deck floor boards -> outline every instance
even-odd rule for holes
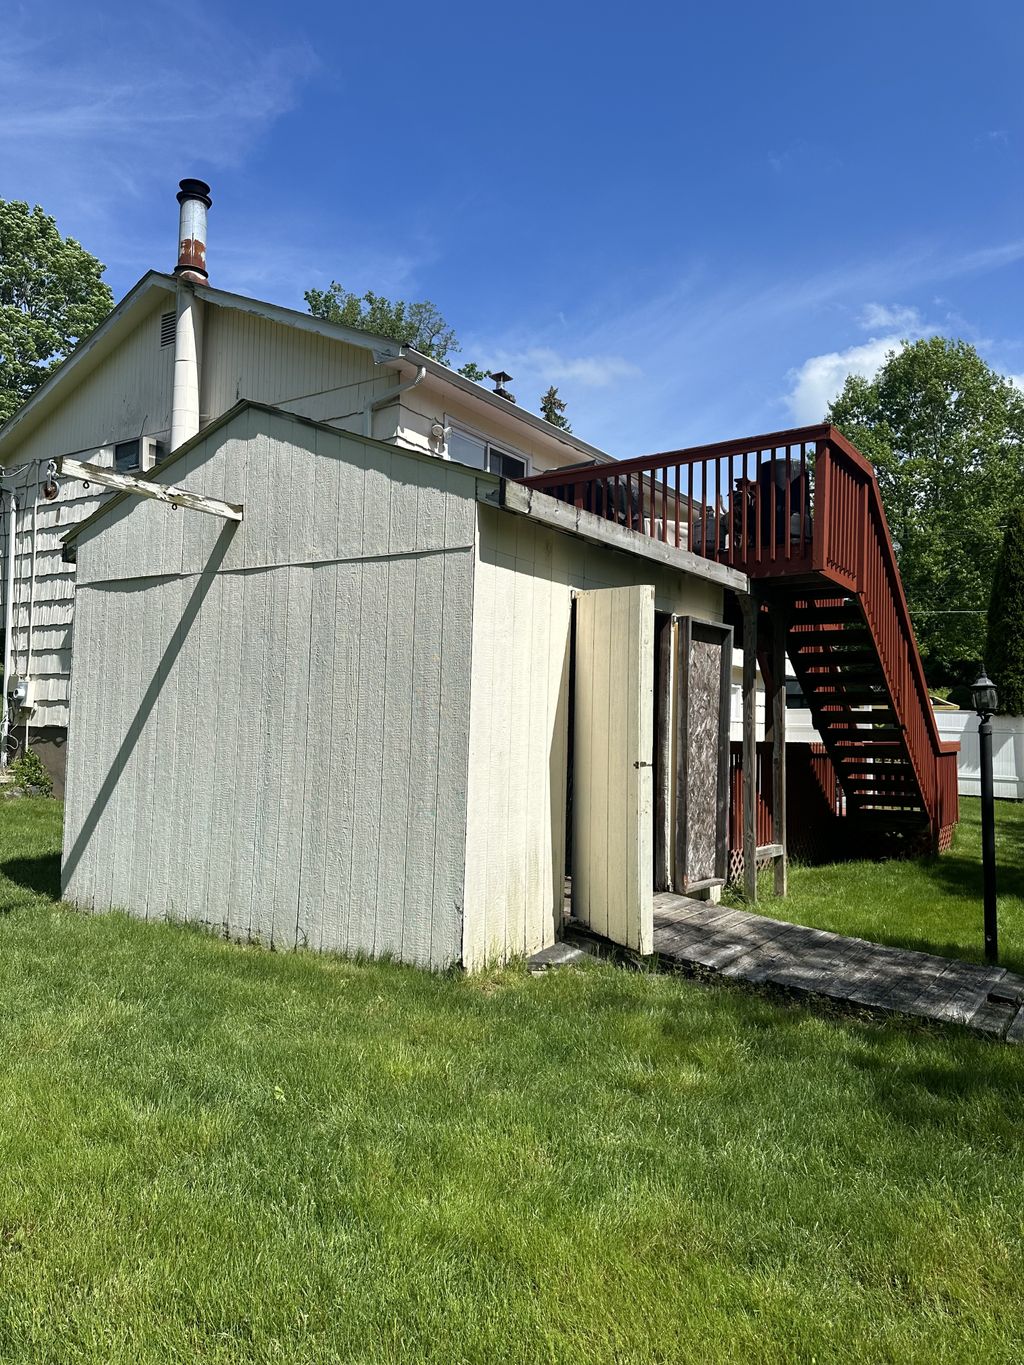
[[[656,895],[654,906],[654,950],[669,965],[704,968],[729,978],[820,996],[887,1014],[901,1014],[961,1025],[1014,1044],[1024,1041],[1024,978],[1000,968],[877,944],[676,895]]]

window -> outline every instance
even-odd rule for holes
[[[140,442],[138,438],[134,440],[117,443],[114,448],[114,467],[117,472],[129,472],[139,468],[140,460]]]
[[[447,447],[448,458],[454,461],[491,472],[506,478],[522,478],[528,473],[528,461],[522,456],[508,452],[471,433],[453,428],[449,437]]]
[[[793,709],[807,709],[807,700],[797,679],[785,679],[786,707]]]

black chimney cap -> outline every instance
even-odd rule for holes
[[[210,186],[201,180],[193,178],[186,178],[179,181],[180,188],[176,198],[180,205],[187,199],[197,199],[205,203],[207,208],[211,208]]]

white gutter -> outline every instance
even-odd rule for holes
[[[417,369],[417,373],[412,379],[400,384],[383,395],[369,401],[363,408],[363,435],[372,438],[373,434],[373,416],[374,412],[392,403],[397,397],[422,383],[428,373],[426,364],[420,364]]]
[[[15,573],[15,557],[17,526],[17,502],[13,489],[8,494],[10,501],[9,514],[7,576],[5,597],[3,675],[3,696],[0,700],[0,715],[2,719],[0,726],[0,769],[6,769],[9,759],[7,742],[10,718],[7,692],[12,674],[13,604]]]

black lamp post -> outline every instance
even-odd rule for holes
[[[982,812],[982,844],[984,899],[984,936],[986,960],[992,964],[998,960],[994,800],[991,718],[997,707],[998,699],[995,687],[983,669],[981,675],[972,687],[974,705],[979,718],[980,776]]]

